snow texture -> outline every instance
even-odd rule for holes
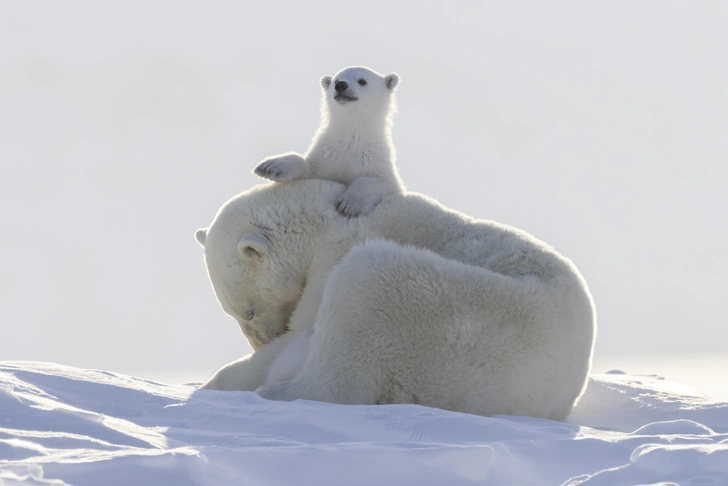
[[[251,392],[223,392],[200,390],[194,385],[167,385],[104,371],[87,370],[37,362],[0,362],[0,485],[154,485],[423,484],[611,485],[657,484],[728,485],[728,403],[714,402],[690,389],[652,376],[632,376],[619,372],[592,376],[586,393],[567,423],[513,416],[482,417],[411,405],[347,406],[305,401],[270,402]]]

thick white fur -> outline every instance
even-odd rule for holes
[[[395,152],[391,137],[392,116],[395,110],[394,92],[399,82],[399,77],[395,74],[384,76],[364,67],[350,67],[342,70],[334,76],[324,76],[321,80],[323,95],[320,126],[305,156],[291,152],[267,158],[252,171],[258,176],[280,182],[306,178],[328,179],[346,184],[349,188],[334,201],[338,210],[345,215],[354,217],[367,214],[387,195],[403,191],[404,187],[395,166]],[[343,81],[348,86],[344,92],[337,92],[335,86]],[[345,96],[337,101],[337,95]],[[362,86],[359,81],[367,83]]]
[[[448,209],[422,195],[406,193],[386,197],[368,217],[349,220],[338,215],[330,203],[342,193],[345,187],[329,181],[306,180],[257,187],[226,202],[202,238],[209,275],[224,310],[237,319],[256,352],[251,356],[225,366],[204,386],[211,389],[255,390],[264,397],[283,400],[306,399],[348,404],[413,403],[481,415],[508,414],[564,419],[584,389],[589,371],[596,327],[593,303],[585,282],[572,263],[543,242],[522,231],[490,221],[477,220]]]

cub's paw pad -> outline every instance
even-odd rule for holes
[[[256,166],[253,172],[257,176],[278,182],[282,182],[294,179],[300,172],[303,159],[299,156],[283,156],[281,157],[275,157],[266,159]]]
[[[334,200],[335,208],[340,214],[349,218],[354,218],[368,214],[373,210],[376,205],[376,201],[372,201],[369,197],[353,194],[349,194],[346,192]]]

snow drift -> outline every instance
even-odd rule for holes
[[[348,406],[302,401],[289,403],[266,401],[253,393],[198,390],[195,385],[172,386],[104,371],[85,370],[46,363],[0,361],[0,484],[161,485],[413,484],[628,485],[667,482],[695,485],[728,485],[728,403],[715,402],[690,389],[652,376],[631,376],[616,372],[592,376],[586,393],[567,423],[513,416],[481,417],[412,405]]]

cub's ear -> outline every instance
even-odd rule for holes
[[[388,75],[384,78],[386,87],[390,90],[394,90],[398,85],[400,81],[400,78],[398,74],[394,73]]]
[[[237,246],[237,250],[240,257],[245,259],[256,258],[262,258],[267,253],[268,245],[267,239],[258,231],[251,231],[242,237]]]
[[[208,228],[201,228],[203,229],[198,229],[195,234],[195,238],[200,245],[201,245],[204,249],[207,235]]]
[[[328,90],[331,84],[332,80],[332,76],[328,75],[324,75],[320,80],[320,83],[324,90]]]

